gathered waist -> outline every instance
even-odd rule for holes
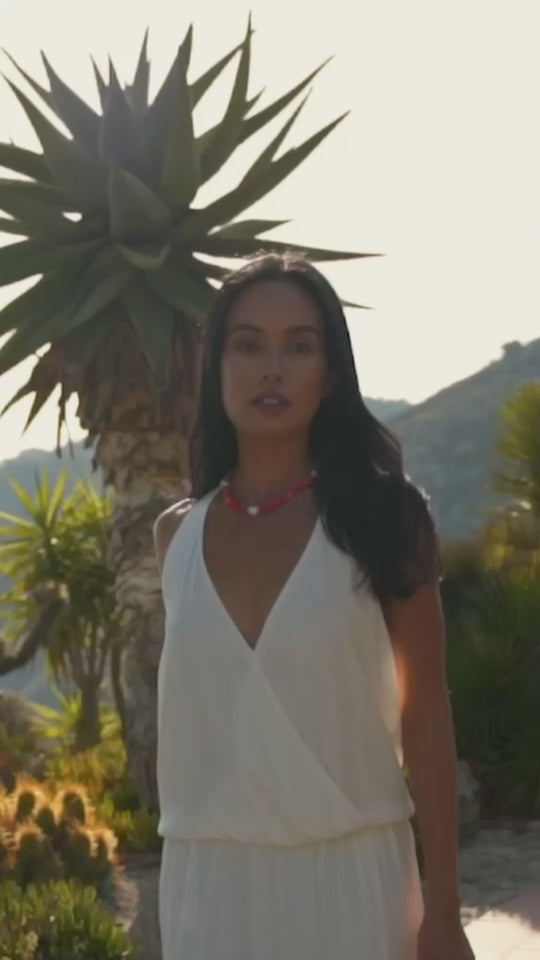
[[[340,826],[335,823],[331,826],[329,821],[325,830],[323,822],[314,823],[278,824],[268,821],[257,826],[239,822],[233,826],[229,821],[214,829],[203,828],[202,824],[188,824],[170,815],[161,817],[158,826],[158,833],[163,839],[187,843],[229,843],[235,845],[270,847],[300,847],[318,844],[331,844],[350,839],[370,831],[399,827],[410,827],[412,812],[409,805],[393,804],[386,809],[358,815],[355,822],[351,821]]]

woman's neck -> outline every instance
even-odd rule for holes
[[[268,441],[238,440],[238,462],[232,473],[232,486],[235,493],[242,502],[251,503],[261,503],[281,493],[290,486],[302,480],[308,475],[312,465],[309,456],[306,444],[299,444],[297,436],[293,442],[281,441],[277,443],[269,443]]]

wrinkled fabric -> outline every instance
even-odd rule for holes
[[[170,543],[163,566],[162,585],[166,616],[164,644],[158,672],[158,781],[160,801],[159,832],[165,839],[160,888],[160,916],[165,960],[280,960],[290,957],[385,960],[409,960],[421,910],[420,885],[410,822],[414,806],[403,776],[398,692],[392,648],[380,606],[365,586],[356,590],[354,562],[330,543],[319,520],[302,555],[271,610],[254,651],[246,644],[220,599],[208,573],[203,557],[203,529],[213,492],[194,505]]]

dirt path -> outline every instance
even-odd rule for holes
[[[484,824],[472,842],[460,850],[462,913],[463,922],[468,923],[488,910],[516,897],[524,886],[540,882],[540,820],[526,823]]]

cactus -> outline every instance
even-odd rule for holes
[[[55,791],[53,804],[57,814],[58,819],[63,818],[67,820],[75,820],[82,824],[88,824],[92,822],[94,818],[94,809],[89,796],[88,792],[84,786],[74,783],[65,783]]]
[[[22,776],[12,792],[0,791],[0,880],[13,879],[24,889],[30,882],[42,882],[52,879],[76,878],[99,887],[108,879],[117,863],[117,840],[111,830],[96,821],[93,808],[84,787],[74,783],[68,783],[49,792],[40,784]]]

